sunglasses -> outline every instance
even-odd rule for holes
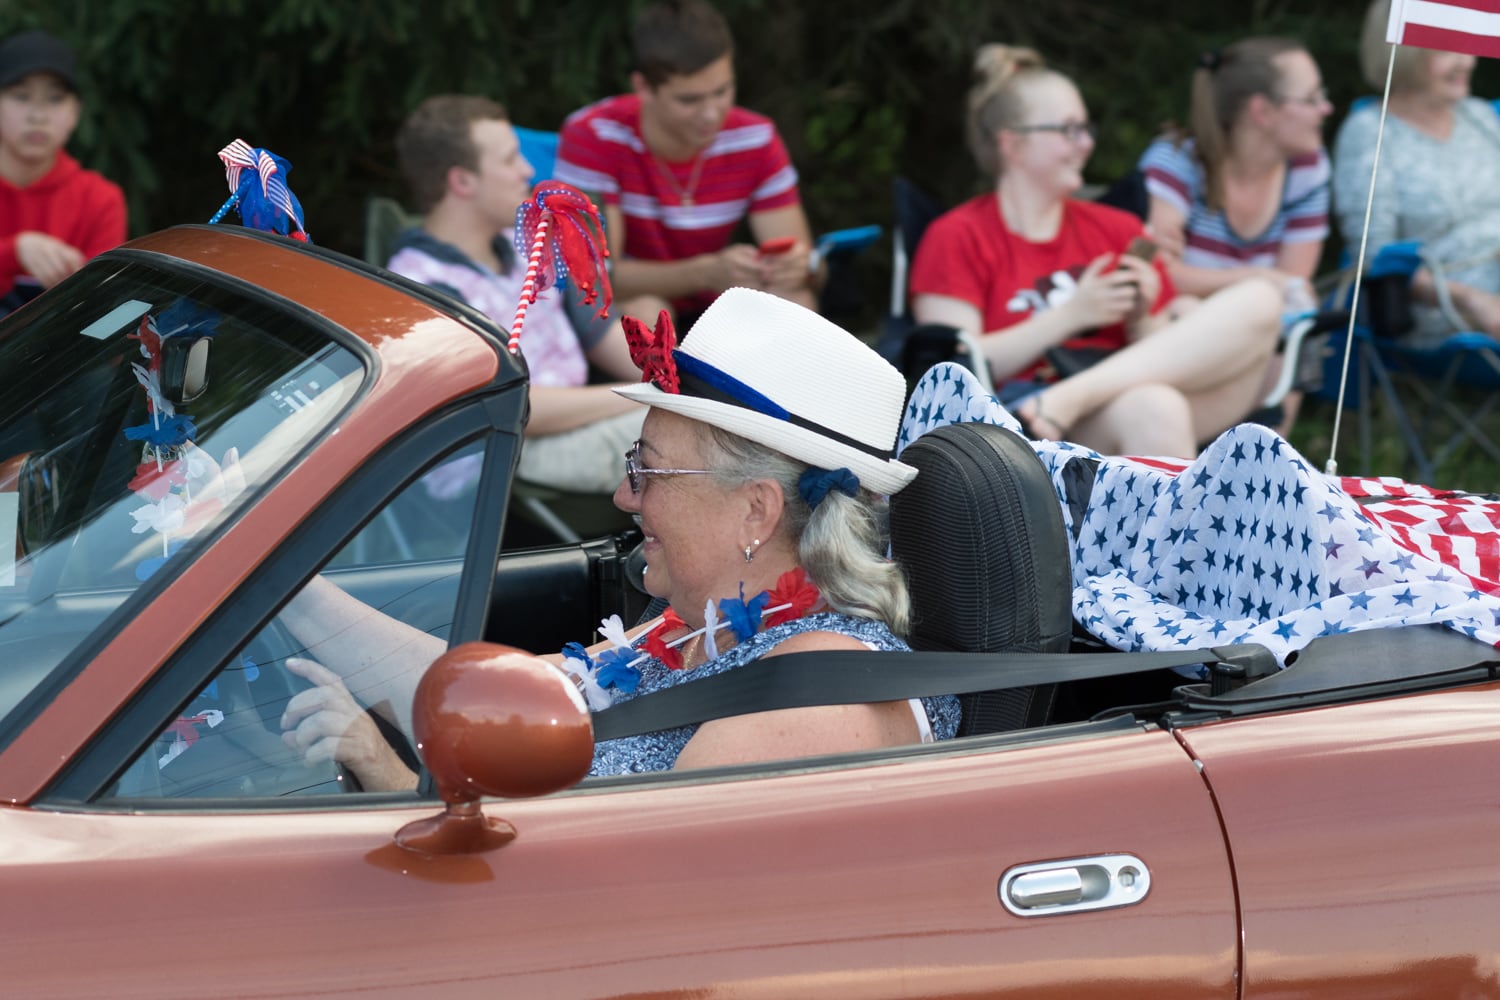
[[[1326,88],[1320,87],[1310,95],[1297,97],[1282,96],[1274,99],[1276,103],[1285,104],[1296,104],[1320,108],[1331,103]]]
[[[648,468],[641,465],[641,443],[639,439],[634,442],[629,450],[624,453],[626,477],[633,494],[640,494],[643,485],[642,480],[644,476],[651,475],[661,476],[680,475],[711,474],[714,470],[680,469],[664,469]]]

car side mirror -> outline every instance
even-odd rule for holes
[[[511,798],[540,796],[570,787],[586,776],[593,760],[594,742],[591,717],[581,693],[562,671],[532,656],[501,645],[474,641],[455,647],[438,658],[420,680],[414,697],[413,728],[417,750],[430,770],[446,809],[441,815],[409,823],[396,834],[397,845],[424,854],[468,854],[499,848],[516,836],[515,828],[504,819],[484,817],[478,800],[484,795]]]

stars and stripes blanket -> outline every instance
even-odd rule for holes
[[[1032,444],[1051,478],[1072,540],[1073,617],[1109,646],[1125,650],[1169,650],[1247,642],[1266,645],[1281,662],[1319,635],[1436,622],[1490,644],[1500,644],[1500,502],[1486,497],[1434,490],[1392,478],[1331,477],[1319,472],[1271,429],[1249,423],[1230,429],[1192,461],[1107,457],[1071,443],[1036,441]],[[987,422],[1020,432],[1019,424],[967,369],[951,363],[937,366],[921,378],[909,402],[898,439],[898,451],[929,430],[954,422]],[[1098,465],[1086,503],[1069,493],[1079,461]]]

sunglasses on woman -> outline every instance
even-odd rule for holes
[[[713,470],[681,469],[665,468],[661,469],[644,467],[641,463],[641,440],[637,439],[628,451],[624,453],[626,477],[633,494],[640,494],[643,483],[643,477],[648,475],[663,476],[678,475],[711,474]]]

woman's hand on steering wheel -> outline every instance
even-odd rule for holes
[[[364,709],[358,704],[335,672],[312,660],[290,656],[284,663],[289,671],[311,682],[314,686],[293,696],[288,703],[281,718],[282,736],[288,746],[301,753],[305,764],[312,766],[328,760],[349,768],[365,791],[389,791],[412,790],[417,787],[419,777],[405,766]]]

